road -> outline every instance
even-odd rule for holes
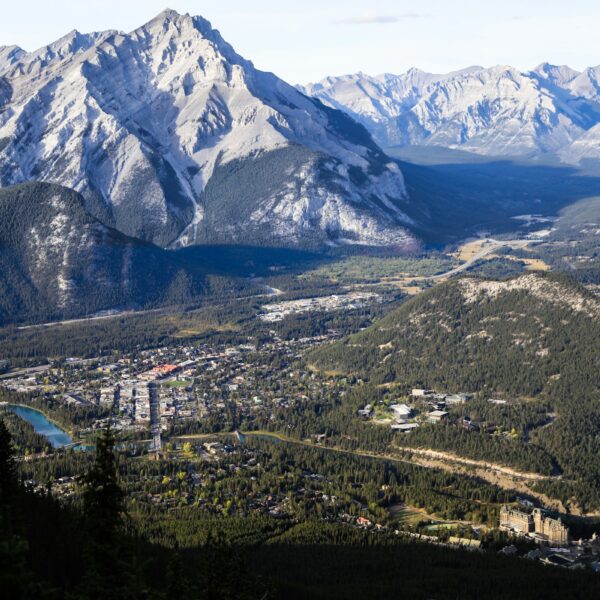
[[[0,380],[8,379],[33,375],[45,372],[51,368],[51,364],[40,365],[40,366],[17,369],[11,370],[1,375],[0,376]]]
[[[149,314],[156,314],[161,313],[168,314],[172,311],[172,307],[164,307],[164,308],[133,310],[109,310],[97,314],[79,318],[28,325],[18,326],[17,330],[21,331],[40,328],[47,328],[83,323],[88,323],[101,320],[112,319],[121,317],[138,316]],[[259,293],[236,297],[236,301],[250,298],[257,298],[284,295],[284,291],[264,284],[265,289],[265,293]]]
[[[462,264],[444,273],[433,276],[428,279],[438,280],[451,277],[467,270],[475,264],[479,260],[495,252],[504,247],[517,248],[523,248],[532,243],[539,242],[543,240],[496,240],[491,238],[481,239],[481,243],[487,243],[490,245],[487,245],[474,255],[473,257]]]
[[[160,431],[160,422],[159,389],[157,383],[150,383],[148,386],[149,393],[150,413],[150,425],[152,436],[151,450],[155,451],[161,451],[162,445]]]
[[[121,311],[117,310],[95,315],[73,319],[36,324],[21,326],[17,327],[18,330],[24,330],[40,328],[47,328],[62,325],[67,325],[79,323],[90,322],[120,317],[146,314],[164,311],[164,309],[149,309],[147,310],[133,310]]]

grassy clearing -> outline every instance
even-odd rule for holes
[[[192,384],[192,380],[173,380],[171,381],[167,381],[163,383],[164,386],[168,388],[175,388],[186,387]]]
[[[424,520],[428,520],[432,517],[422,510],[402,504],[398,504],[390,507],[390,513],[398,522],[398,524],[405,526],[415,526]]]
[[[490,260],[496,258],[517,261],[525,264],[525,269],[531,271],[549,271],[551,268],[546,262],[540,259],[536,258],[531,258],[519,257],[511,255],[506,255],[490,254],[484,258]]]
[[[363,283],[394,279],[406,280],[415,277],[427,277],[438,274],[450,269],[455,265],[453,260],[439,256],[418,258],[380,257],[358,256],[341,260],[329,264],[320,266],[303,274],[300,278],[311,279],[318,279],[327,278],[340,284]]]

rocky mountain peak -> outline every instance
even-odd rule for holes
[[[564,158],[575,155],[578,162],[587,151],[597,154],[596,146],[587,141],[574,153],[570,146],[584,139],[600,121],[600,70],[590,69],[580,72],[568,67],[543,63],[531,71],[522,71],[509,65],[497,65],[489,68],[473,67],[442,75],[435,75],[412,69],[401,75],[386,74],[376,77],[361,75],[328,78],[316,84],[310,84],[301,89],[331,106],[343,110],[364,125],[382,146],[437,146],[462,149],[485,155],[523,155],[527,156],[555,154]]]
[[[272,74],[261,72],[235,51],[206,19],[166,10],[131,33],[106,32],[90,34],[71,32],[56,42],[23,57],[10,74],[10,103],[0,118],[0,186],[7,186],[35,179],[57,183],[81,193],[92,215],[127,234],[165,246],[217,241],[223,243],[253,241],[291,245],[334,243],[415,244],[406,230],[408,204],[401,170],[375,144],[365,129],[340,112],[332,110],[305,95]]]

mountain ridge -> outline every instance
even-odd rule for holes
[[[74,191],[53,184],[34,182],[0,189],[0,324],[41,321],[92,315],[99,311],[124,308],[144,308],[191,302],[209,292],[212,284],[207,267],[201,260],[189,261],[177,254],[129,237],[103,224],[85,211],[83,198]],[[229,287],[235,289],[231,281]]]
[[[128,235],[166,246],[192,245],[214,239],[248,241],[255,238],[300,247],[307,236],[316,245],[352,243],[413,247],[418,243],[409,230],[412,221],[410,205],[399,166],[378,147],[364,129],[345,115],[309,98],[274,75],[256,70],[251,62],[239,56],[207,20],[167,10],[129,34],[113,31],[84,34],[75,31],[33,53],[17,54],[14,61],[0,72],[8,92],[0,95],[0,185],[5,186],[37,179],[70,187],[84,196],[89,213]],[[213,202],[208,204],[205,191],[217,171],[231,185],[233,161],[251,161],[259,155],[266,164],[251,197],[245,195],[241,185],[232,201],[248,210],[249,218],[226,222]],[[278,190],[266,189],[269,171],[287,174],[287,185]],[[302,152],[280,152],[291,147],[301,148]]]
[[[522,71],[507,65],[498,65],[487,68],[476,66],[442,75],[411,69],[401,75],[387,74],[371,76],[360,73],[327,78],[319,82],[298,87],[304,92],[319,98],[324,102],[346,112],[365,126],[382,146],[425,145],[462,149],[484,155],[525,156],[558,155],[566,162],[578,164],[582,157],[571,150],[571,146],[591,131],[600,121],[600,67],[591,67],[579,72],[568,67],[543,63],[530,71]]]
[[[346,370],[350,369],[379,383],[400,380],[408,385],[440,386],[445,385],[455,392],[462,391],[455,386],[472,384],[469,391],[494,390],[505,384],[513,393],[525,396],[539,394],[543,387],[552,387],[553,366],[551,359],[560,360],[564,343],[552,340],[561,336],[549,322],[567,314],[578,324],[593,323],[595,329],[600,329],[600,300],[583,287],[562,274],[533,272],[502,280],[488,279],[466,275],[440,284],[405,302],[368,328],[330,347],[316,350],[314,354],[325,368]],[[539,365],[534,377],[539,385],[527,380],[532,369],[522,371],[520,380],[499,380],[499,373],[514,361],[514,357],[497,357],[500,342],[510,346],[512,338],[519,338],[512,353],[519,355],[521,365],[533,360]],[[419,355],[427,346],[428,341],[441,343],[447,351],[437,348],[435,356],[428,356],[422,362]],[[426,363],[437,363],[443,358],[450,361],[455,371],[440,372]],[[447,349],[458,340],[461,346],[459,355]],[[482,353],[496,357],[473,360],[472,354]],[[569,349],[580,354],[582,350],[569,341]],[[546,322],[539,316],[543,310],[547,312]],[[548,344],[547,352],[537,353],[545,348],[544,343]],[[562,324],[562,328],[570,326],[570,321]],[[427,373],[431,380],[423,380]],[[572,334],[571,340],[580,338]]]

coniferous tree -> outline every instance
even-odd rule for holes
[[[4,505],[10,498],[16,484],[15,466],[14,457],[14,450],[11,436],[3,420],[0,420],[0,503]]]
[[[12,600],[17,600],[40,596],[40,591],[27,567],[27,560],[28,542],[16,531],[15,514],[15,506],[18,502],[15,497],[18,490],[14,457],[14,450],[11,436],[3,420],[0,420],[0,589],[3,596]]]
[[[134,562],[131,558],[130,549],[126,542],[124,520],[125,516],[124,493],[118,481],[117,461],[115,453],[115,439],[109,425],[97,441],[95,462],[82,479],[83,487],[83,517],[86,536],[84,552],[85,563],[85,572],[80,588],[79,598],[89,600],[126,600],[140,597],[135,588]]]

